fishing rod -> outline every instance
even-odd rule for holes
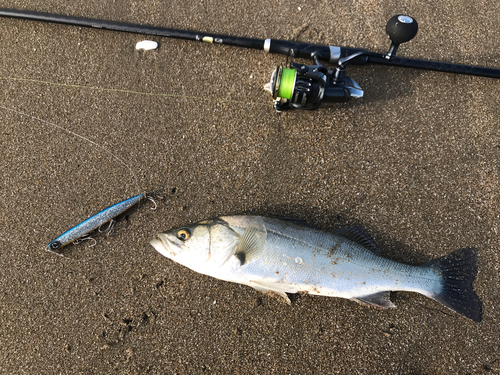
[[[273,96],[273,107],[278,111],[298,109],[315,110],[323,103],[345,102],[353,98],[361,98],[364,93],[361,87],[351,78],[345,75],[347,64],[377,64],[421,69],[494,78],[500,78],[500,69],[397,57],[396,53],[400,45],[414,38],[418,30],[417,21],[408,15],[395,15],[387,22],[386,31],[391,41],[390,49],[384,54],[356,48],[328,46],[281,40],[238,37],[126,23],[38,12],[7,9],[0,9],[0,16],[94,28],[141,34],[198,41],[262,50],[268,53],[282,54],[290,58],[289,64],[277,67],[272,74],[270,81],[265,87]],[[307,65],[293,62],[294,58],[311,59],[315,64]],[[326,67],[321,61],[331,64],[333,68]]]

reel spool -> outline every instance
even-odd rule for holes
[[[279,65],[272,75],[270,84],[271,92],[274,102],[274,106],[276,110],[287,110],[283,105],[288,104],[294,108],[307,109],[313,109],[317,108],[324,95],[325,82],[322,76],[317,74],[307,74],[304,70],[309,70],[307,66],[302,67],[286,68]]]

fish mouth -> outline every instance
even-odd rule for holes
[[[168,258],[171,258],[176,255],[176,254],[171,246],[171,241],[169,240],[167,235],[163,233],[159,233],[156,238],[150,241],[150,243],[159,253]]]

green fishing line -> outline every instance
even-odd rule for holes
[[[296,75],[296,69],[284,68],[282,70],[281,80],[280,85],[278,91],[278,97],[286,99],[291,99],[294,87]]]

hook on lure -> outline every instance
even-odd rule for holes
[[[116,221],[113,219],[112,219],[108,222],[108,226],[104,229],[102,228],[105,224],[105,223],[100,225],[98,228],[98,232],[101,233],[106,233],[108,236],[113,231]]]
[[[97,245],[97,240],[90,236],[90,234],[87,234],[72,242],[75,245],[77,245],[84,242],[85,241],[92,241],[92,244],[87,247],[93,247]],[[62,254],[56,253],[57,255],[61,255],[62,257]]]
[[[58,255],[59,254],[54,251],[68,244],[73,242],[105,224],[124,212],[140,201],[144,197],[143,193],[135,196],[108,207],[65,232],[51,242],[47,246],[47,250]],[[105,231],[111,230],[112,226],[111,222],[108,227]]]

